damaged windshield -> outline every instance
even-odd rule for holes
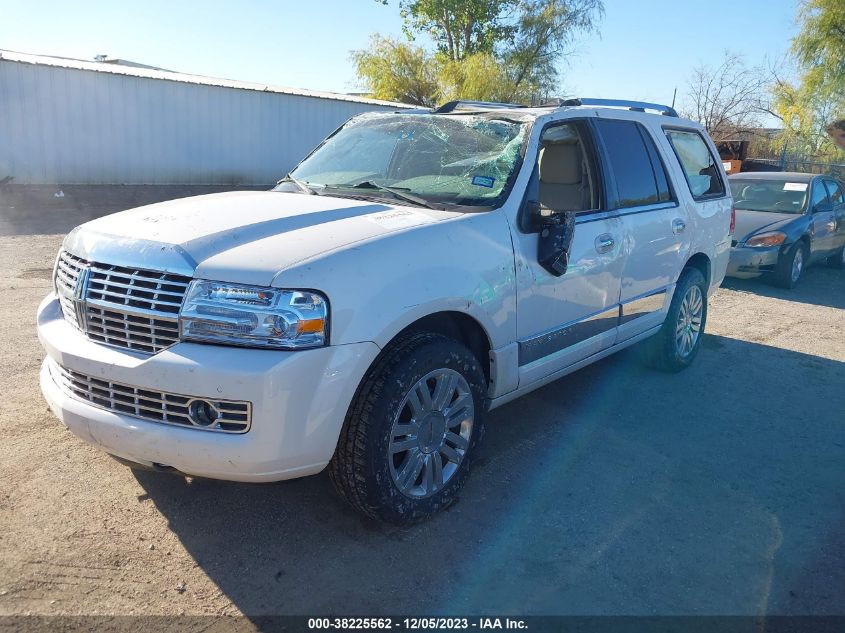
[[[499,206],[507,195],[521,159],[520,151],[528,124],[490,115],[455,116],[384,114],[369,114],[354,118],[320,146],[295,169],[287,180],[301,183],[318,193],[376,197],[389,196],[402,202],[424,206],[455,205],[490,207]],[[284,190],[302,190],[302,186],[283,185]]]

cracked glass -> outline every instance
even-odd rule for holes
[[[357,116],[325,141],[292,172],[291,176],[317,193],[344,192],[371,197],[408,197],[403,200],[433,206],[451,207],[455,205],[492,208],[500,205],[508,193],[522,159],[521,152],[529,123],[492,114],[466,115],[372,114]]]

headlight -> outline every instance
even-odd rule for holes
[[[779,232],[766,232],[752,237],[746,241],[745,246],[752,247],[769,247],[783,244],[786,238],[786,234]]]
[[[315,292],[258,287],[194,279],[189,286],[180,315],[181,339],[234,345],[286,349],[300,349],[324,346],[328,339],[328,308],[326,299]]]

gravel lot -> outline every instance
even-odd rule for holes
[[[185,479],[166,474],[134,472],[74,438],[48,411],[36,383],[42,355],[34,329],[36,305],[49,290],[51,267],[63,233],[80,218],[79,207],[50,207],[47,218],[32,211],[33,220],[0,196],[0,291],[0,482],[0,614],[432,614],[436,613],[607,614],[845,614],[845,272],[811,268],[799,289],[788,293],[757,282],[730,281],[713,297],[704,348],[694,368],[675,376],[642,369],[632,352],[622,353],[548,386],[491,414],[483,459],[456,505],[430,522],[405,531],[365,521],[338,502],[325,475],[278,484],[252,485]]]

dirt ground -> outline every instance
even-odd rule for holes
[[[36,384],[42,355],[35,331],[35,309],[50,287],[50,272],[62,235],[79,216],[79,209],[32,221],[0,204],[6,223],[0,239],[0,292],[0,606],[0,614],[467,614],[845,614],[845,272],[812,267],[797,291],[782,291],[759,282],[729,281],[712,299],[704,347],[694,368],[674,376],[643,369],[632,352],[620,353],[491,413],[483,458],[457,504],[434,520],[410,529],[391,528],[363,520],[337,500],[325,475],[278,484],[252,485],[186,479],[167,474],[134,472],[75,438],[49,413]]]

